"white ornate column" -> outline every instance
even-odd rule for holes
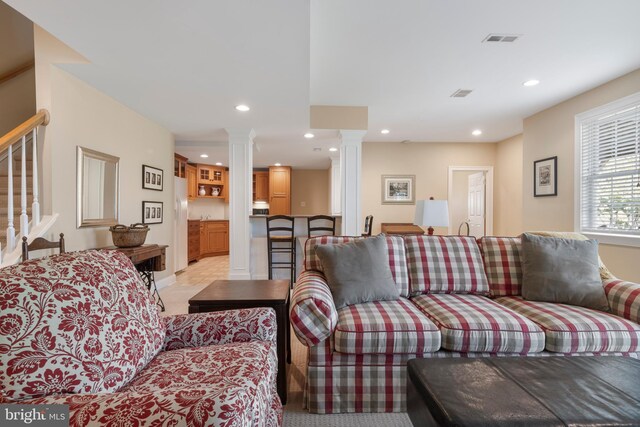
[[[359,236],[362,232],[363,222],[361,210],[361,202],[362,194],[361,187],[362,165],[362,140],[367,131],[362,130],[340,130],[341,141],[340,154],[341,186],[340,190],[341,196],[342,234],[350,236]]]
[[[252,211],[252,183],[253,153],[253,140],[255,133],[253,129],[225,129],[228,135],[229,149],[229,207],[229,233],[230,257],[229,280],[251,280],[250,270],[251,264],[250,254],[251,236],[250,221],[249,216]]]
[[[341,190],[340,163],[340,153],[335,153],[330,156],[331,163],[330,170],[330,178],[331,182],[330,189],[330,211],[331,215],[341,215]]]

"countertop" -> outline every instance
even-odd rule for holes
[[[226,219],[201,219],[195,218],[191,219],[191,218],[187,220],[190,221],[195,221],[206,222],[223,221],[227,222],[230,220]]]

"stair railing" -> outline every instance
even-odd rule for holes
[[[39,126],[46,126],[49,122],[49,114],[47,110],[42,110],[0,138],[0,158],[6,153],[8,174],[7,184],[8,188],[7,211],[6,252],[14,251],[16,247],[16,231],[14,223],[14,193],[13,168],[14,144],[21,142],[20,195],[20,236],[28,236],[30,224],[27,205],[27,152],[28,136],[30,136],[33,149],[32,162],[33,171],[32,176],[32,190],[33,200],[31,208],[31,225],[35,227],[40,223],[41,218],[39,202],[38,181],[37,139]]]

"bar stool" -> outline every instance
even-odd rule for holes
[[[372,215],[368,215],[365,219],[364,231],[361,236],[364,237],[370,237],[372,233],[373,216]]]
[[[296,245],[294,229],[294,217],[283,215],[274,215],[266,218],[267,230],[268,258],[269,280],[273,279],[273,269],[290,269],[290,285],[292,288],[295,280],[296,264]],[[288,254],[290,258],[288,261],[274,261],[274,254]]]
[[[335,217],[324,215],[317,215],[307,218],[308,226],[308,238],[313,237],[315,232],[315,235],[328,235],[335,236]],[[320,222],[321,226],[313,226],[312,222]],[[327,226],[330,222],[331,226]]]

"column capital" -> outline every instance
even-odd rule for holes
[[[366,130],[339,130],[339,132],[342,144],[346,144],[361,143],[363,139],[367,132]]]
[[[233,139],[246,139],[251,141],[255,138],[256,134],[254,128],[225,128],[230,140]]]

